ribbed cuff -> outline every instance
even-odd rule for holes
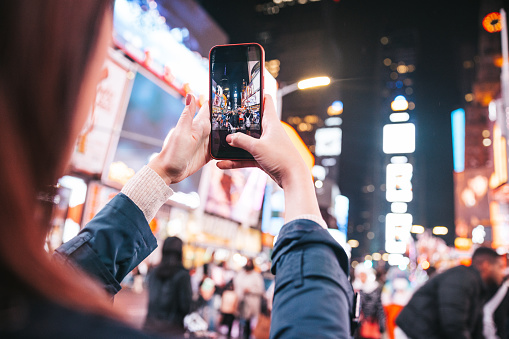
[[[325,229],[328,229],[328,227],[324,219],[323,218],[313,214],[303,214],[289,220],[285,220],[285,224],[286,224],[294,220],[301,219],[305,219],[313,221],[317,223]]]
[[[141,170],[136,173],[124,186],[121,191],[124,194],[128,197],[140,208],[148,222],[152,220],[159,209],[174,193],[172,189],[168,187],[162,178],[148,166],[144,166]]]

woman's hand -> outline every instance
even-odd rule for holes
[[[196,100],[193,95],[188,94],[186,98],[186,106],[183,111],[175,128],[171,130],[166,138],[162,151],[152,160],[149,162],[148,166],[161,176],[167,184],[177,183],[193,174],[207,163],[211,158],[209,152],[209,138],[211,126],[209,119],[209,107],[208,102],[203,105],[194,119],[193,118],[196,108]]]
[[[230,169],[246,167],[259,167],[272,177],[285,191],[285,220],[289,221],[303,214],[314,215],[321,219],[321,215],[318,205],[311,173],[304,161],[283,128],[277,116],[273,100],[269,95],[264,95],[264,112],[262,120],[262,135],[259,140],[242,133],[235,133],[227,136],[226,141],[232,146],[241,148],[252,154],[255,160],[226,160],[218,162],[217,166],[222,169]]]
[[[241,148],[249,152],[254,157],[254,161],[248,160],[226,160],[218,162],[217,166],[222,169],[227,169],[247,167],[259,167],[268,174],[284,189],[288,184],[297,177],[303,176],[307,179],[311,178],[310,172],[302,158],[284,130],[277,116],[274,104],[270,95],[264,95],[264,112],[262,122],[262,135],[260,139],[256,139],[243,133],[236,133],[228,135],[226,139],[229,145]]]

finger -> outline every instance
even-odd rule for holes
[[[263,117],[262,121],[272,124],[280,120],[277,115],[275,104],[271,96],[272,95],[266,94],[265,93],[264,98],[264,108]],[[264,126],[265,128],[265,123]]]
[[[209,107],[209,103],[207,100],[201,107],[198,113],[194,118],[194,119],[201,120],[209,120],[210,118]]]
[[[277,114],[274,102],[272,98],[269,94],[264,94],[264,108],[263,106],[264,113],[262,119],[262,131],[263,129],[262,135],[266,134],[269,131],[279,127],[281,125],[280,120]]]
[[[258,139],[256,139],[243,133],[238,132],[236,133],[227,135],[226,140],[230,146],[237,147],[245,150],[253,154],[252,151],[254,150],[254,146]]]
[[[196,111],[196,101],[195,97],[191,94],[187,94],[186,99],[186,105],[180,117],[176,127],[178,131],[185,131],[187,132],[191,130],[192,126],[193,118]]]
[[[198,113],[194,118],[193,120],[193,124],[196,124],[204,136],[208,136],[210,133],[211,127],[209,110],[209,106],[208,101],[203,104]]]
[[[259,169],[259,165],[256,161],[252,160],[224,160],[216,163],[217,167],[221,169],[234,169],[239,168],[258,167]]]

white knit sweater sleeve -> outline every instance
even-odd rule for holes
[[[153,170],[149,166],[144,166],[141,170],[136,173],[124,186],[121,192],[127,196],[140,208],[148,222],[152,220],[159,209],[173,194],[173,190],[167,186],[163,179]]]

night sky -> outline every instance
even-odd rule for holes
[[[416,32],[418,42],[414,92],[416,108],[414,112],[417,130],[416,151],[419,166],[417,179],[422,189],[420,195],[423,214],[413,223],[422,223],[426,227],[442,225],[454,228],[453,177],[450,112],[466,105],[464,96],[471,91],[471,80],[464,76],[463,61],[473,60],[477,52],[478,34],[481,29],[481,15],[488,14],[487,9],[498,10],[501,4],[496,1],[449,0],[445,1],[353,0],[325,0],[299,5],[281,7],[277,15],[267,15],[256,11],[256,7],[272,3],[268,1],[242,0],[200,0],[202,5],[230,37],[230,43],[258,41],[266,48],[266,59],[280,58],[281,62],[280,82],[292,82],[307,77],[306,71],[302,69],[285,69],[285,55],[276,55],[277,48],[270,40],[270,36],[277,36],[279,29],[288,32],[291,28],[305,35],[307,26],[310,32],[322,32],[330,45],[326,48],[325,67],[319,68],[313,60],[309,60],[309,67],[315,73],[317,69],[328,73],[337,78],[356,78],[358,81],[344,82],[318,96],[328,103],[321,110],[338,98],[344,102],[343,125],[343,152],[341,156],[338,183],[342,193],[350,198],[351,210],[350,222],[354,225],[361,222],[359,215],[364,201],[362,187],[369,184],[378,165],[372,161],[373,155],[382,148],[376,136],[380,127],[372,123],[380,109],[380,90],[373,82],[380,61],[378,55],[380,38],[389,32],[412,30]],[[284,106],[292,108],[290,101],[302,102],[314,95],[302,93],[285,96]],[[294,43],[305,55],[307,47],[304,38],[301,46],[297,38]],[[286,60],[299,58],[299,52],[290,57],[286,56]],[[452,231],[446,239],[451,244],[454,236]]]

